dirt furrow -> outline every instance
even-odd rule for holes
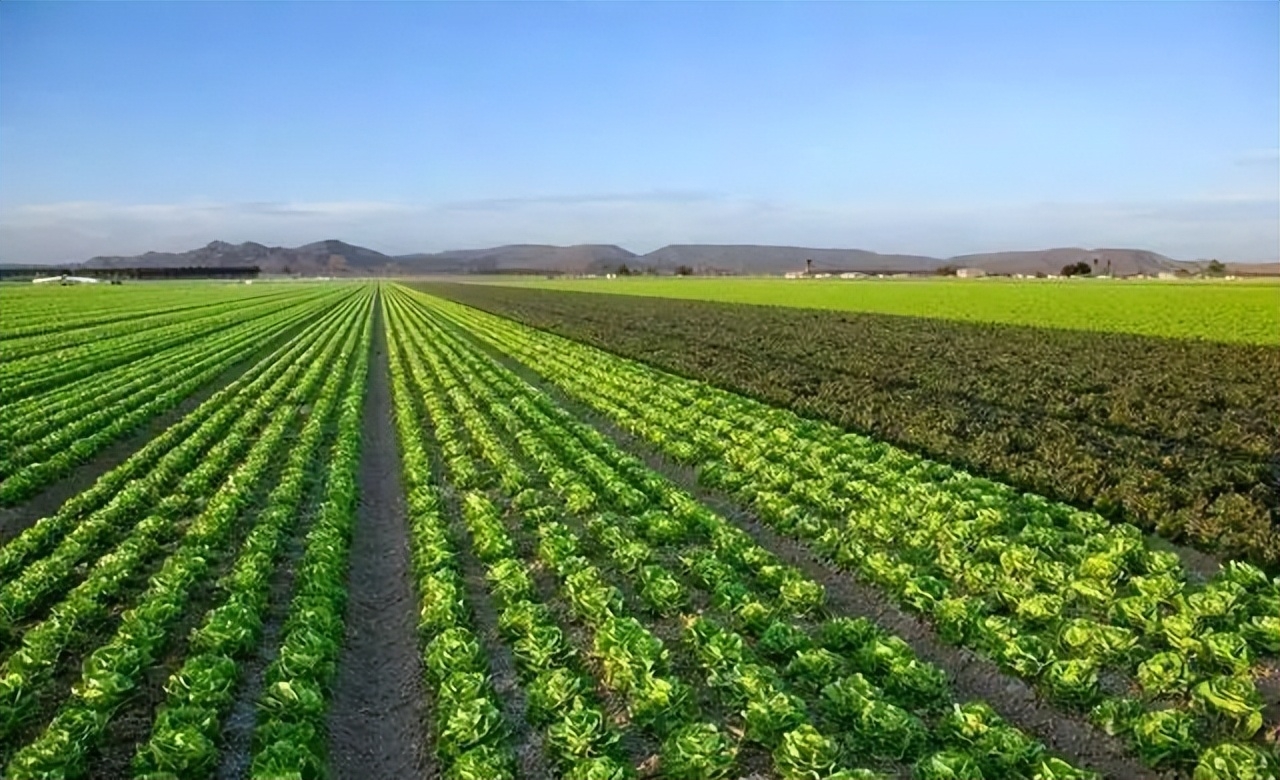
[[[425,696],[416,627],[417,599],[411,579],[411,564],[403,489],[392,414],[387,347],[382,325],[382,305],[379,301],[375,316],[368,386],[366,393],[359,484],[360,497],[351,549],[345,644],[339,662],[329,717],[331,776],[340,780],[378,778],[420,778],[435,776],[425,741]]]

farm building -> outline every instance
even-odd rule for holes
[[[89,277],[62,275],[57,276],[43,277],[32,279],[34,284],[44,284],[57,282],[65,285],[72,284],[96,284],[99,280],[95,278]]]
[[[977,278],[986,276],[986,271],[980,268],[961,268],[956,270],[956,276],[960,278]]]

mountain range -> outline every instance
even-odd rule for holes
[[[1057,273],[1066,265],[1083,262],[1101,272],[1109,268],[1114,275],[1202,270],[1208,261],[1178,261],[1148,250],[1066,248],[974,254],[942,258],[919,255],[882,254],[860,249],[822,249],[784,246],[687,244],[667,246],[641,256],[615,245],[560,246],[528,244],[392,256],[337,240],[325,240],[293,248],[272,247],[252,242],[238,244],[216,241],[197,249],[179,253],[148,252],[137,256],[97,256],[77,266],[88,269],[258,266],[264,273],[316,276],[340,276],[513,273],[609,273],[624,265],[633,272],[673,273],[683,266],[699,273],[774,274],[804,270],[811,259],[814,272],[931,273],[943,267],[978,268],[990,273],[1011,274]],[[1227,263],[1228,273],[1280,275],[1280,263],[1254,264]]]

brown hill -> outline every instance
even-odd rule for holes
[[[701,271],[715,271],[746,274],[772,274],[806,270],[806,260],[812,260],[814,271],[855,271],[909,273],[931,272],[945,262],[928,256],[883,254],[857,249],[821,249],[785,246],[750,245],[669,245],[638,258],[640,264],[668,272],[682,265]]]
[[[270,247],[252,242],[237,244],[215,241],[202,248],[180,253],[150,252],[135,256],[99,256],[84,262],[84,268],[133,268],[258,266],[265,273],[316,276],[382,275],[448,273],[509,273],[582,272],[614,270],[619,264],[634,261],[634,253],[612,245],[583,245],[563,247],[544,245],[516,245],[474,250],[457,250],[438,253],[391,256],[366,248],[331,239],[294,248]]]
[[[1064,266],[1084,261],[1098,274],[1109,272],[1121,276],[1184,270],[1196,272],[1207,266],[1207,261],[1181,262],[1147,250],[1063,248],[961,255],[943,259],[920,255],[882,254],[864,250],[752,245],[670,245],[641,256],[614,245],[587,245],[561,246],[529,244],[393,256],[333,239],[292,248],[270,247],[252,242],[238,244],[216,241],[198,249],[180,253],[148,253],[131,257],[95,257],[82,265],[87,268],[141,268],[257,266],[267,273],[288,273],[312,276],[405,275],[474,273],[600,273],[614,271],[623,264],[636,271],[647,270],[669,273],[684,265],[697,271],[743,274],[778,274],[805,269],[806,260],[812,260],[815,272],[932,273],[945,266],[980,268],[992,274],[1058,274]],[[1242,275],[1280,275],[1280,264],[1227,264],[1227,272]]]
[[[101,256],[92,258],[82,265],[86,268],[139,268],[256,266],[266,273],[289,273],[313,276],[330,275],[365,275],[384,271],[392,262],[392,258],[376,251],[335,240],[326,240],[295,248],[269,247],[251,241],[235,245],[221,241],[215,241],[201,248],[181,253],[150,252],[136,256]]]
[[[1118,276],[1128,276],[1138,274],[1154,274],[1164,271],[1195,270],[1194,264],[1180,262],[1154,252],[1130,249],[1108,249],[1057,248],[1048,250],[976,254],[956,256],[948,259],[946,263],[960,267],[976,267],[995,274],[1034,273],[1057,274],[1065,266],[1083,262],[1091,266],[1096,274],[1108,273]]]
[[[635,264],[636,254],[615,245],[584,245],[564,246],[521,244],[482,249],[445,251],[440,253],[405,255],[394,259],[409,272],[426,273],[536,273],[557,272],[576,273],[612,271],[622,264]]]

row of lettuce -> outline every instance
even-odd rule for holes
[[[272,581],[286,553],[286,540],[307,530],[278,654],[266,671],[258,699],[252,758],[257,776],[281,776],[278,767],[303,763],[290,749],[308,745],[300,736],[316,728],[342,634],[347,546],[355,505],[355,482],[374,295],[365,287],[320,310],[292,338],[83,493],[0,549],[0,613],[6,657],[0,671],[0,744],[6,745],[6,778],[79,777],[91,772],[120,715],[154,687],[156,669],[169,671],[164,698],[132,764],[135,776],[207,777],[219,761],[223,717],[246,682],[241,675],[260,650]],[[68,688],[60,668],[83,652],[80,668]]]
[[[1130,522],[1173,541],[1280,571],[1280,488],[1273,467],[1280,454],[1280,408],[1273,389],[1280,384],[1280,345],[1255,345],[886,315],[549,290],[523,286],[429,283],[424,289],[582,342],[873,437],[1036,493]]]
[[[1263,701],[1255,682],[1280,652],[1280,583],[1251,565],[1233,561],[1208,582],[1196,582],[1173,553],[1151,549],[1138,529],[979,478],[826,425],[440,299],[421,298],[431,310],[525,364],[679,462],[698,467],[700,481],[745,503],[776,529],[804,541],[828,559],[883,588],[904,607],[930,618],[940,638],[985,654],[1010,672],[1035,683],[1053,701],[1085,713],[1106,732],[1124,737],[1149,766],[1197,772],[1204,777],[1265,776],[1276,771],[1275,747],[1263,741]]]
[[[24,501],[100,452],[103,448],[176,406],[224,372],[349,294],[349,290],[312,288],[247,300],[233,300],[186,308],[165,316],[138,316],[122,322],[0,342],[0,505]]]
[[[452,736],[436,750],[448,765],[483,754],[487,777],[514,776],[512,723],[503,723],[484,666],[485,646],[467,610],[448,606],[488,597],[498,609],[499,632],[516,662],[527,705],[525,710],[558,774],[569,777],[627,777],[652,747],[661,776],[679,778],[727,777],[763,754],[779,778],[867,778],[909,770],[921,778],[972,777],[1076,778],[1093,775],[1051,754],[981,702],[956,703],[945,674],[870,621],[829,615],[823,587],[763,548],[747,535],[474,348],[439,317],[437,305],[394,288],[385,298],[393,382],[412,505],[426,508],[429,542],[415,545],[427,575],[420,575],[428,682],[443,701],[484,701],[485,727],[459,752],[448,705],[439,709],[437,734]],[[449,507],[429,481],[428,448],[433,442],[452,486],[461,491],[458,524],[450,525]],[[484,568],[487,594],[466,594],[456,545],[461,539]],[[436,679],[441,645],[449,650],[465,680]],[[620,726],[603,715],[616,708],[626,714]]]
[[[215,285],[199,283],[195,284],[149,284],[121,288],[113,286],[71,289],[22,285],[0,288],[0,306],[5,312],[0,321],[0,343],[15,345],[27,344],[48,336],[75,342],[75,336],[107,325],[125,330],[124,323],[220,306],[229,301],[250,301],[280,294],[293,294],[284,286]]]

